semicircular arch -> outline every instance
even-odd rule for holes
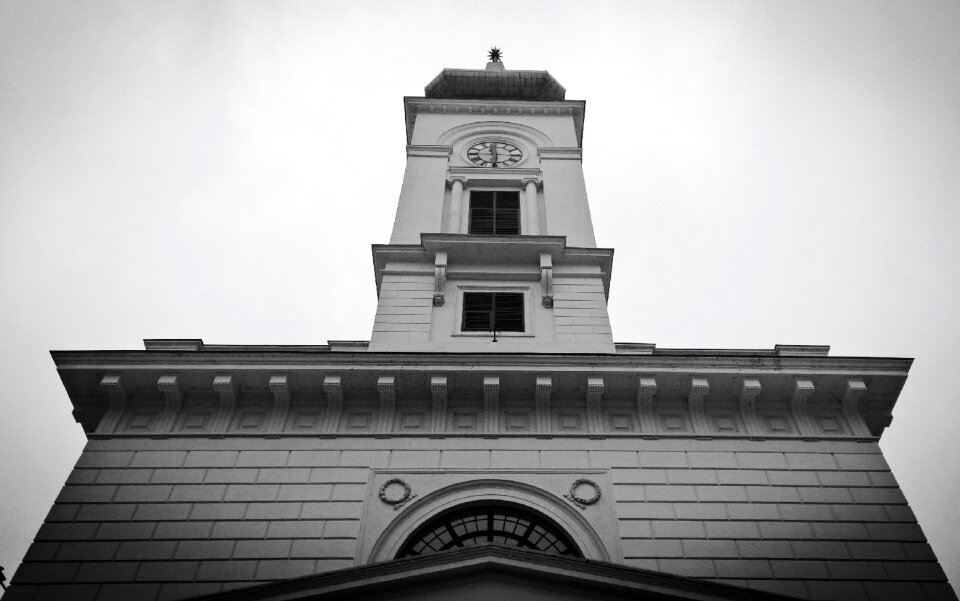
[[[482,503],[496,503],[516,505],[541,514],[561,528],[587,559],[610,561],[611,556],[598,533],[583,516],[551,494],[528,484],[505,480],[485,479],[458,483],[436,491],[414,502],[385,528],[371,548],[367,562],[391,561],[409,538],[417,532],[419,528],[437,516],[453,510],[460,506]]]
[[[535,148],[544,147],[551,147],[555,145],[548,135],[538,129],[525,125],[503,121],[478,121],[456,126],[445,131],[437,138],[436,145],[457,146],[467,140],[478,136],[501,135],[513,136],[523,140]]]

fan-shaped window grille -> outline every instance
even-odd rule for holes
[[[573,557],[583,557],[578,549],[558,527],[541,516],[518,507],[503,505],[476,505],[443,514],[420,528],[407,542],[398,554],[397,558],[413,557],[462,548],[490,545],[512,547],[554,555]]]

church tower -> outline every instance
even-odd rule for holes
[[[390,242],[372,247],[378,302],[371,340],[298,346],[218,345],[196,340],[145,340],[144,351],[53,351],[53,359],[88,442],[2,601],[409,599],[660,600],[957,600],[878,446],[913,361],[905,358],[831,357],[827,346],[781,345],[765,350],[665,349],[652,344],[613,342],[607,310],[613,250],[596,247],[581,165],[585,102],[565,99],[565,89],[546,71],[507,71],[495,49],[485,69],[444,69],[419,97],[405,98],[407,164]]]
[[[594,353],[615,353],[606,307],[613,251],[596,247],[581,163],[585,102],[565,100],[565,90],[547,71],[510,71],[495,53],[485,70],[445,69],[426,87],[425,96],[404,98],[407,132],[407,164],[390,245],[373,247],[379,303],[370,344],[371,351]]]

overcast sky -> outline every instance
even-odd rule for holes
[[[6,1],[0,2],[0,564],[11,576],[85,442],[47,351],[54,349],[138,349],[143,338],[201,338],[210,343],[321,344],[330,339],[369,339],[376,301],[369,244],[388,242],[405,164],[402,96],[415,95],[444,67],[483,68],[488,47],[498,45],[510,69],[547,69],[566,87],[568,99],[586,99],[584,167],[598,243],[616,249],[609,307],[615,340],[694,348],[771,348],[776,344],[830,344],[832,355],[912,357],[916,360],[881,446],[948,575],[960,582],[960,542],[956,506],[960,485],[960,368],[960,4],[953,1],[884,1],[534,3]]]

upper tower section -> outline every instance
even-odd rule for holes
[[[606,307],[613,250],[597,248],[584,184],[581,148],[585,102],[565,100],[565,90],[547,71],[513,71],[505,69],[495,48],[485,70],[445,69],[426,86],[425,96],[404,98],[407,142],[407,162],[390,244],[373,246],[379,301],[370,347],[370,351],[615,353]]]
[[[565,235],[570,246],[596,246],[580,164],[585,102],[565,100],[565,89],[546,71],[507,70],[499,60],[493,60],[483,69],[445,69],[426,86],[424,97],[405,97],[405,109],[408,161],[390,244],[418,244],[422,233],[470,233],[470,216],[451,203],[450,192],[458,180],[465,188],[490,187],[525,189],[531,179],[546,203],[532,201],[520,207],[519,235]]]

